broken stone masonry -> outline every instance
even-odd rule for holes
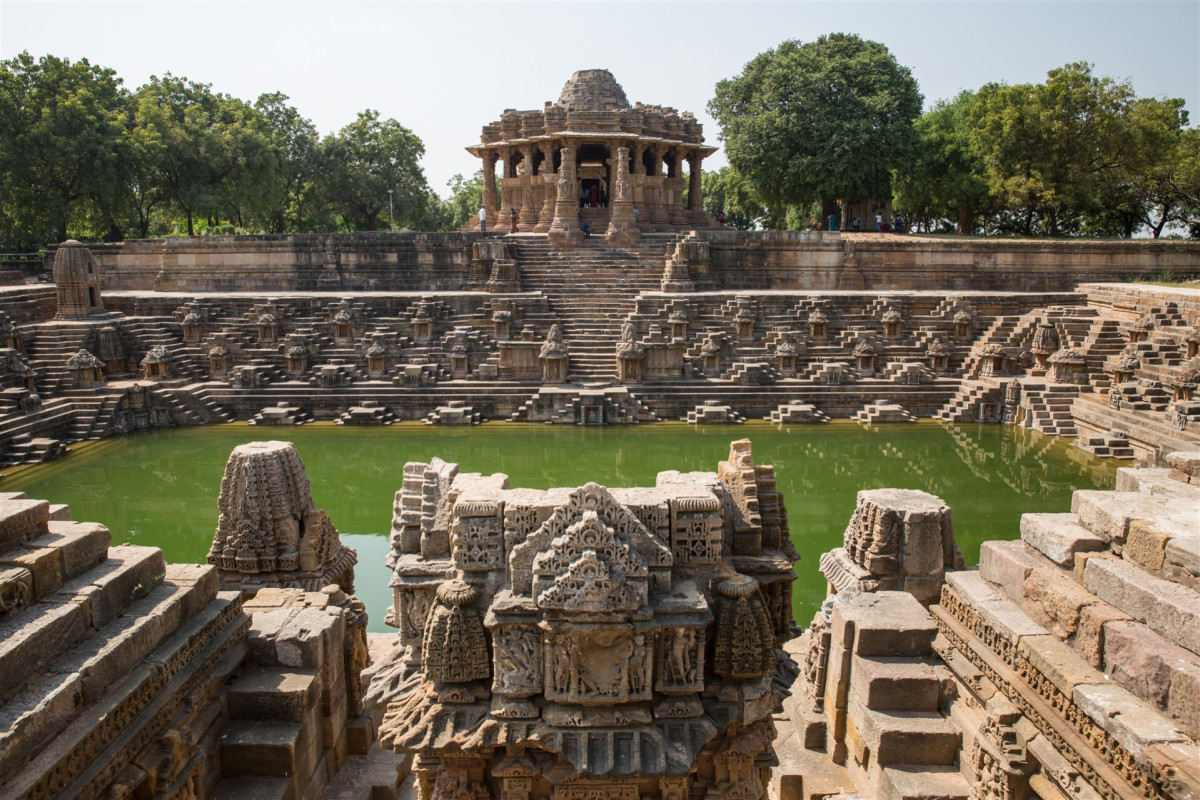
[[[754,464],[748,439],[732,443],[729,458],[713,473],[660,472],[655,487],[611,489],[594,484],[544,491],[509,488],[506,476],[465,473],[445,462],[409,463],[396,502],[392,533],[393,611],[400,638],[382,663],[373,667],[369,704],[385,711],[380,733],[382,746],[413,755],[419,798],[665,798],[758,798],[764,793],[772,764],[773,714],[791,677],[780,645],[792,636],[791,585],[795,556],[772,468]]]
[[[984,542],[978,569],[963,570],[950,510],[939,498],[915,490],[863,490],[841,546],[820,559],[831,595],[798,638],[790,612],[795,551],[772,468],[755,464],[747,439],[712,473],[661,472],[652,488],[510,489],[506,476],[465,473],[447,462],[408,463],[393,511],[391,636],[366,635],[364,607],[350,593],[354,560],[312,500],[300,460],[290,445],[273,441],[235,448],[223,479],[212,565],[166,565],[158,549],[115,544],[103,525],[71,521],[68,508],[14,494],[0,496],[0,791],[5,798],[435,800],[693,800],[1034,800],[1194,800],[1200,793],[1200,452],[1171,454],[1169,468],[1121,469],[1115,491],[1077,491],[1070,512],[1024,514],[1018,540]],[[311,589],[331,574],[346,582]]]

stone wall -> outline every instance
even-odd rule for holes
[[[714,275],[727,290],[866,290],[871,289],[1068,291],[1081,282],[1124,280],[1132,275],[1200,275],[1200,245],[1188,242],[971,239],[964,240],[809,232],[702,231],[699,238],[709,242]],[[454,290],[464,287],[471,258],[471,245],[481,237],[473,233],[375,233],[146,239],[89,246],[101,270],[104,290],[210,291],[375,290],[398,291]]]

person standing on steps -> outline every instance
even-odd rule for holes
[[[481,233],[486,233],[486,207],[481,206],[478,213],[478,217],[480,225],[480,229]]]
[[[581,225],[581,229],[584,235],[584,239],[590,239],[591,233],[591,227],[589,219],[584,219]]]
[[[518,215],[514,208],[510,208],[510,233],[514,234],[518,232]]]

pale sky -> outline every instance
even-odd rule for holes
[[[152,76],[172,72],[251,102],[263,93],[281,91],[325,135],[351,122],[359,111],[370,107],[412,129],[425,143],[424,169],[432,188],[445,196],[447,181],[456,173],[471,175],[480,164],[462,148],[479,140],[480,129],[507,108],[539,110],[577,69],[607,68],[617,77],[629,99],[694,112],[702,123],[707,141],[719,146],[717,126],[704,109],[719,80],[737,75],[749,59],[787,39],[811,40],[827,32],[851,32],[886,44],[899,62],[911,68],[928,105],[990,81],[1041,82],[1047,70],[1074,61],[1091,61],[1097,73],[1130,80],[1139,95],[1183,97],[1196,125],[1200,116],[1200,2],[1058,0],[950,1],[694,2],[689,0],[485,2],[242,0],[238,2],[0,0],[0,59],[27,50],[37,57],[48,53],[113,68],[132,91]],[[725,163],[719,152],[705,161],[706,169]]]

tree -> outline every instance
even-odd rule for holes
[[[731,167],[726,166],[714,171],[706,171],[702,176],[703,203],[705,211],[715,216],[723,212],[726,216],[726,224],[739,230],[750,230],[767,212],[752,191],[744,177]]]
[[[1081,230],[1100,211],[1137,220],[1141,215],[1137,207],[1145,198],[1131,183],[1143,178],[1183,125],[1182,101],[1139,101],[1129,83],[1092,75],[1090,63],[1079,62],[1049,71],[1045,84],[1008,86],[994,83],[981,87],[970,113],[974,148],[984,162],[991,194],[1023,221],[1019,231],[1030,235],[1038,225],[1050,236]],[[1125,223],[1125,232],[1132,233],[1131,223]]]
[[[124,110],[127,94],[113,70],[91,65],[86,59],[74,63],[48,55],[35,62],[28,51],[0,64],[0,188],[11,229],[24,231],[29,245],[49,237],[64,241],[73,214],[80,214],[80,203],[91,201],[100,204],[98,216],[110,237],[121,238],[117,209],[111,205],[112,197],[101,189],[119,181],[127,165]]]
[[[137,91],[132,140],[140,166],[138,179],[133,189],[137,205],[147,209],[166,201],[185,216],[188,235],[194,235],[196,217],[208,217],[211,224],[224,217],[243,226],[251,215],[263,212],[275,192],[275,163],[265,117],[243,101],[225,95],[213,94],[208,86],[168,75],[153,78]]]
[[[329,197],[342,216],[344,225],[352,229],[377,230],[381,216],[386,219],[389,208],[389,188],[392,192],[394,220],[397,227],[418,227],[429,218],[431,197],[419,160],[424,154],[423,144],[417,136],[392,119],[380,121],[378,111],[368,110],[359,113],[355,121],[324,141]]]
[[[953,218],[959,233],[974,232],[976,216],[989,206],[989,190],[984,164],[972,147],[969,115],[975,99],[974,92],[963,91],[951,101],[940,101],[916,121],[915,128],[917,139],[914,158],[909,167],[897,173],[895,202],[898,210],[923,222],[926,229],[930,229],[933,220]]]
[[[253,106],[266,122],[266,134],[275,159],[277,179],[273,187],[274,191],[268,201],[268,229],[275,233],[283,233],[288,230],[301,230],[318,215],[314,183],[318,176],[320,138],[313,124],[287,103],[288,96],[277,92],[260,96]]]
[[[848,34],[834,33],[807,44],[791,40],[753,58],[736,77],[719,82],[708,108],[720,125],[727,158],[766,206],[807,206],[816,201],[828,207],[832,201],[891,197],[891,172],[909,162],[914,146],[913,120],[921,113],[922,98],[909,69],[898,64],[884,45]]]

